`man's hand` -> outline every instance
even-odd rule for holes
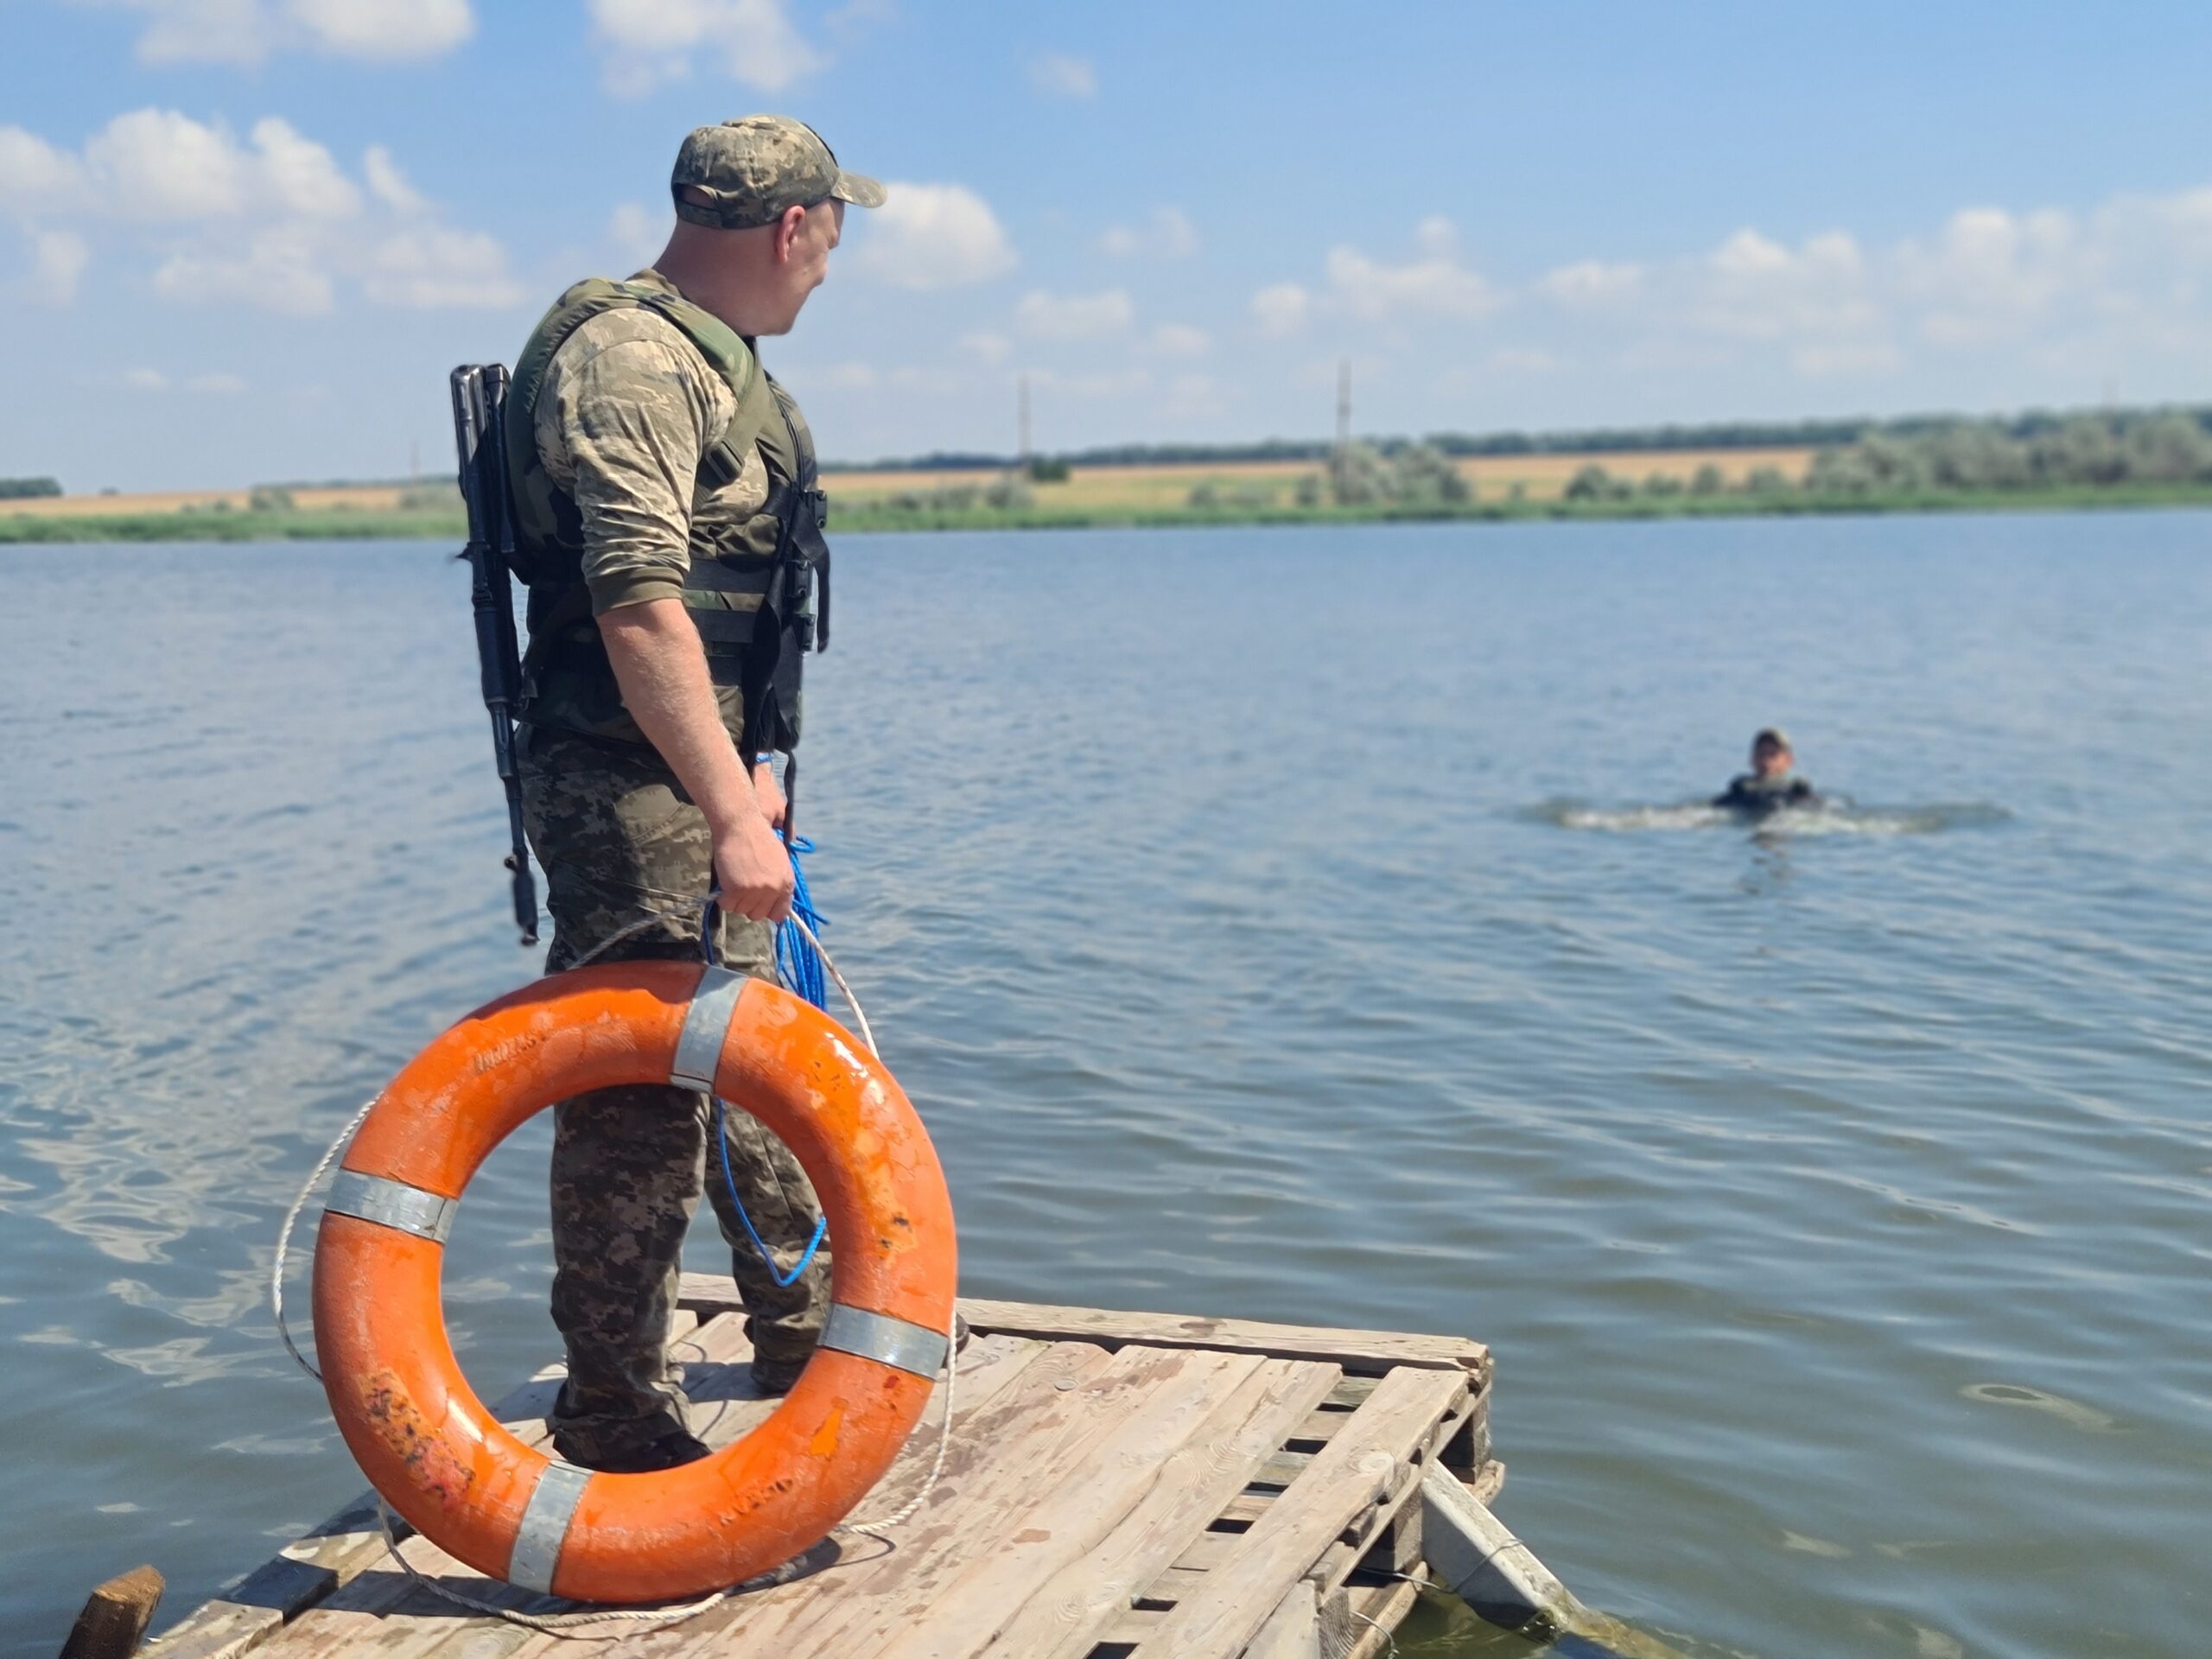
[[[787,804],[772,765],[762,762],[753,769],[752,779],[755,798],[762,814],[772,827],[779,830],[785,826]]]
[[[779,924],[790,914],[795,880],[787,849],[766,819],[759,813],[744,813],[730,829],[715,833],[713,849],[714,873],[720,890],[719,906],[725,914]]]

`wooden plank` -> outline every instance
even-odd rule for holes
[[[1281,1325],[1244,1320],[961,1298],[957,1308],[975,1332],[1001,1332],[1047,1340],[1081,1340],[1114,1348],[1131,1344],[1250,1352],[1338,1363],[1346,1372],[1376,1376],[1395,1367],[1457,1370],[1487,1378],[1491,1359],[1485,1344],[1461,1337]],[[678,1303],[704,1313],[735,1306],[736,1286],[725,1276],[685,1274]]]
[[[1395,1649],[1392,1634],[1411,1611],[1418,1599],[1418,1586],[1404,1578],[1376,1585],[1353,1583],[1344,1587],[1349,1611],[1353,1614],[1354,1640],[1344,1659],[1383,1659],[1386,1649]]]
[[[868,1573],[843,1576],[834,1589],[815,1595],[780,1644],[770,1649],[753,1622],[734,1620],[729,1634],[763,1650],[825,1659],[873,1659],[932,1615],[950,1586],[993,1556],[1018,1548],[1035,1505],[1066,1484],[1096,1471],[1100,1459],[1141,1450],[1142,1437],[1130,1432],[1130,1422],[1154,1408],[1168,1415],[1173,1396],[1189,1388],[1210,1395],[1231,1383],[1214,1357],[1150,1349],[1127,1349],[1115,1354],[1078,1388],[1028,1400],[1021,1420],[983,1445],[963,1478],[939,1489],[945,1500],[902,1529]]]
[[[1338,1376],[1336,1367],[1304,1362],[1267,1361],[1241,1396],[1229,1402],[1200,1433],[1170,1455],[1154,1490],[1084,1557],[1032,1588],[1020,1611],[1000,1631],[994,1652],[1014,1659],[1080,1659],[1119,1613],[1205,1532],[1208,1521],[1244,1485],[1249,1473]]]
[[[1490,1357],[1484,1344],[1465,1338],[1283,1325],[1244,1320],[962,1299],[961,1310],[974,1329],[1037,1336],[1049,1331],[1110,1344],[1128,1344],[1263,1352],[1273,1356],[1335,1363],[1349,1372],[1377,1373],[1400,1367],[1451,1370],[1486,1376]]]
[[[985,1653],[1037,1659],[1087,1653],[1099,1634],[1188,1538],[1201,1532],[1208,1516],[1300,1414],[1333,1384],[1335,1367],[1247,1356],[1221,1356],[1243,1370],[1242,1380],[1178,1436],[1134,1434],[1133,1478],[1112,1487],[1077,1476],[1024,1517],[1023,1535],[1040,1530],[1053,1535],[1050,1546],[1028,1552],[1019,1575],[991,1571],[972,1574],[969,1599],[982,1603],[972,1614],[945,1619],[941,1608],[931,1609],[927,1638],[889,1649],[902,1658],[963,1659]]]
[[[1404,1510],[1419,1506],[1412,1503],[1421,1465],[1416,1462],[1406,1462],[1394,1470],[1388,1489],[1328,1545],[1305,1574],[1325,1592],[1341,1586]]]
[[[878,1650],[879,1659],[968,1659],[987,1649],[1036,1586],[1081,1559],[1154,1489],[1169,1467],[1173,1452],[1197,1436],[1228,1406],[1250,1410],[1243,1389],[1267,1362],[1258,1356],[1175,1351],[1176,1371],[1163,1376],[1052,1488],[1033,1493],[1021,1510],[1019,1526],[997,1548],[947,1577],[916,1621],[896,1631]]]
[[[403,1574],[391,1564],[378,1527],[372,1498],[366,1496],[338,1519],[345,1525],[339,1572],[308,1603],[290,1607],[279,1625],[263,1628],[248,1645],[200,1648],[197,1636],[179,1652],[165,1643],[149,1653],[152,1659],[225,1659],[242,1652],[286,1656],[313,1649],[327,1624],[314,1615],[332,1599],[354,1596],[378,1605],[356,1609],[365,1613],[402,1605],[410,1594]],[[718,1370],[748,1360],[751,1350],[740,1318],[715,1319],[702,1327],[689,1312],[682,1313],[671,1351],[689,1375],[704,1374],[712,1390]],[[563,1369],[556,1363],[502,1400],[493,1410],[525,1445],[542,1446],[549,1437],[543,1416],[558,1389]],[[397,1522],[396,1534],[410,1562],[433,1575],[474,1579],[475,1575]],[[435,1607],[448,1630],[459,1622],[455,1611],[418,1593],[419,1611],[426,1615]]]
[[[1322,1659],[1319,1605],[1313,1585],[1302,1580],[1291,1588],[1243,1651],[1243,1659]]]
[[[1471,1476],[1464,1479],[1471,1495],[1486,1505],[1492,1503],[1500,1493],[1506,1479],[1507,1465],[1502,1461],[1493,1459],[1484,1464]]]
[[[1028,1439],[1028,1430],[1051,1419],[1063,1430],[1103,1428],[1106,1396],[1090,1392],[1114,1357],[1093,1344],[1040,1344],[1040,1351],[989,1399],[972,1408],[963,1395],[944,1472],[927,1508],[891,1541],[842,1535],[831,1539],[818,1574],[749,1593],[654,1638],[655,1659],[758,1651],[797,1659],[819,1650],[810,1624],[822,1616],[824,1602],[878,1600],[918,1551],[918,1535],[927,1534],[942,1548],[945,1528],[1005,1502],[1006,1450]],[[911,1484],[876,1495],[887,1510],[911,1496],[926,1473],[929,1456],[917,1456],[912,1466]],[[574,1643],[531,1643],[524,1654],[571,1656],[579,1651]],[[882,1514],[874,1497],[864,1509]]]
[[[1235,1653],[1249,1642],[1291,1582],[1305,1575],[1346,1527],[1388,1498],[1397,1478],[1446,1415],[1462,1403],[1468,1382],[1464,1371],[1421,1370],[1408,1366],[1389,1373],[1353,1417],[1298,1478],[1252,1525],[1242,1552],[1168,1615],[1153,1637],[1153,1651],[1163,1656]]]
[[[1428,1469],[1421,1485],[1428,1557],[1433,1580],[1454,1591],[1481,1618],[1510,1629],[1570,1638],[1574,1650],[1606,1655],[1608,1659],[1686,1659],[1672,1646],[1585,1606],[1457,1478],[1440,1466]]]
[[[92,1592],[64,1643],[59,1659],[132,1659],[166,1586],[161,1573],[149,1565],[138,1567],[105,1581]]]
[[[370,1494],[363,1494],[308,1535],[293,1542],[228,1591],[199,1607],[143,1651],[146,1659],[233,1659],[257,1648],[284,1625],[385,1558]],[[545,1439],[543,1419],[559,1385],[563,1367],[556,1363],[543,1368],[493,1406],[493,1414],[531,1445]],[[703,1357],[702,1321],[694,1311],[681,1308],[671,1320],[671,1340],[681,1357],[695,1350]],[[716,1354],[749,1352],[740,1318],[715,1319],[709,1344]]]
[[[563,1636],[547,1635],[486,1617],[472,1617],[415,1588],[389,1560],[380,1560],[344,1590],[302,1618],[283,1644],[269,1651],[264,1659],[338,1659],[373,1641],[378,1659],[422,1659],[443,1652],[467,1653],[473,1659],[514,1654],[559,1654],[571,1659],[594,1653],[624,1651],[645,1637],[636,1624],[616,1622]],[[973,1344],[963,1357],[958,1406],[961,1424],[977,1420],[994,1397],[1048,1351],[1046,1345],[1017,1338],[993,1338],[989,1344]],[[467,1594],[537,1611],[574,1611],[564,1601],[526,1597],[482,1577],[418,1537],[401,1545],[408,1564]],[[935,1453],[935,1426],[943,1421],[941,1389],[925,1412],[923,1425],[855,1520],[892,1511],[918,1489]],[[720,1609],[654,1635],[655,1641],[671,1643],[710,1618],[727,1617],[727,1609]],[[834,1546],[806,1558],[816,1567],[836,1556]],[[1103,1350],[1084,1349],[1101,1365],[1109,1360]]]

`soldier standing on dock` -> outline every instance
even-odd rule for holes
[[[756,116],[694,130],[681,146],[671,183],[677,224],[655,265],[622,283],[594,279],[569,289],[537,326],[518,361],[505,424],[519,570],[531,584],[519,755],[528,835],[546,874],[556,934],[546,966],[557,972],[645,916],[668,918],[598,958],[696,957],[701,899],[717,885],[720,960],[772,979],[772,925],[788,915],[794,879],[779,828],[786,805],[767,758],[797,742],[797,655],[813,644],[813,582],[828,576],[811,438],[794,404],[758,364],[755,340],[790,331],[840,238],[846,204],[879,206],[883,188],[843,170],[813,130],[785,118]],[[705,1181],[733,1254],[763,1390],[787,1389],[812,1351],[829,1305],[827,1250],[798,1269],[820,1216],[815,1192],[788,1151],[745,1112],[728,1111],[725,1145],[710,1147],[704,1096],[669,1086],[601,1090],[557,1106],[552,1159],[553,1315],[566,1343],[569,1375],[550,1418],[562,1457],[598,1469],[641,1472],[703,1457],[666,1351],[681,1243]],[[748,1215],[769,1259],[745,1236]]]

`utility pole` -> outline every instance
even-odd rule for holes
[[[1349,357],[1340,359],[1338,380],[1335,448],[1340,454],[1348,448],[1351,441],[1351,365]]]
[[[1027,373],[1024,372],[1018,377],[1018,458],[1020,468],[1026,473],[1030,469],[1032,460],[1032,430],[1030,382]]]

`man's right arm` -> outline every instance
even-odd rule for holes
[[[723,724],[697,632],[679,600],[662,598],[621,607],[601,614],[598,621],[625,706],[706,817],[712,838],[714,873],[723,912],[758,920],[779,921],[789,914],[794,880],[788,855],[756,798],[752,781]]]
[[[554,413],[564,424],[585,543],[584,574],[624,706],[709,821],[715,878],[725,912],[763,921],[788,915],[793,880],[787,854],[772,829],[721,715],[701,640],[680,597],[688,566],[689,519],[700,454],[718,419],[727,418],[701,365],[675,340],[634,337],[590,353],[570,374]]]

